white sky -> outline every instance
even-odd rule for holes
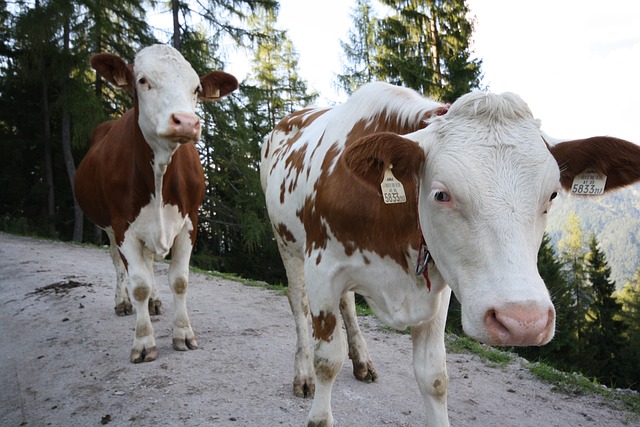
[[[557,138],[578,138],[600,134],[617,136],[640,144],[640,0],[468,0],[472,13],[477,19],[473,45],[476,56],[483,60],[484,78],[482,84],[494,92],[512,91],[518,94],[526,101],[546,132]],[[300,56],[300,73],[310,86],[321,94],[318,104],[324,105],[343,100],[332,86],[336,74],[341,72],[339,39],[346,40],[351,21],[352,0],[280,0],[279,27],[286,29]],[[228,71],[233,72],[232,62]]]

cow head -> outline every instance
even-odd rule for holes
[[[389,133],[369,136],[356,141],[346,149],[342,159],[353,173],[368,184],[379,188],[385,170],[391,165],[399,180],[415,180],[418,186],[417,199],[420,227],[437,269],[461,302],[463,329],[473,338],[493,345],[543,345],[552,339],[555,327],[555,312],[547,290],[537,270],[537,254],[545,228],[549,209],[558,191],[570,189],[575,176],[590,168],[608,177],[605,191],[630,184],[640,179],[640,147],[619,139],[604,137],[562,142],[552,147],[545,143],[539,125],[524,102],[514,94],[473,93],[463,96],[451,106],[447,114],[433,119],[427,128],[404,136]]]
[[[200,138],[201,130],[200,121],[195,112],[196,100],[216,100],[232,92],[239,86],[235,77],[222,71],[214,71],[199,77],[190,65],[177,50],[167,45],[158,45],[143,48],[136,56],[133,64],[129,65],[116,55],[104,53],[94,55],[91,59],[91,65],[99,74],[111,83],[132,92],[135,96],[134,105],[137,110],[137,118],[139,126],[146,140],[150,145],[167,146],[175,149],[178,143],[195,142]]]

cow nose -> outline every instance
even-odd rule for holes
[[[183,113],[172,113],[171,115],[170,124],[173,136],[180,138],[186,142],[188,139],[196,139],[199,137],[200,127],[200,121],[198,116],[192,113],[181,112]]]
[[[521,303],[516,304],[510,304],[503,307],[490,309],[486,313],[484,321],[493,345],[522,346],[543,345],[550,341],[554,334],[555,322],[555,309],[547,305],[541,306],[535,303]]]

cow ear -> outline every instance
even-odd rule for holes
[[[567,141],[561,142],[549,148],[557,162],[561,173],[561,184],[566,190],[570,190],[575,177],[586,170],[593,170],[607,177],[605,191],[609,191],[632,184],[640,180],[640,146],[618,138],[599,136],[586,139]]]
[[[118,56],[113,54],[105,53],[102,53],[91,56],[90,63],[96,72],[117,87],[123,88],[132,93],[134,90],[134,79],[131,67]]]
[[[210,101],[217,100],[229,94],[238,88],[238,80],[232,75],[222,71],[213,71],[199,78],[200,79],[202,90],[198,98],[204,101]]]
[[[425,153],[415,141],[409,139],[390,132],[383,132],[364,137],[356,141],[347,147],[341,159],[348,170],[371,186],[379,189],[380,185],[383,180],[385,170],[391,167],[393,175],[402,182],[416,178],[425,160]]]

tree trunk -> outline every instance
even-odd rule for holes
[[[179,51],[181,50],[180,34],[179,21],[179,0],[171,0],[173,20],[173,47]]]
[[[442,87],[442,75],[440,67],[439,48],[439,37],[437,25],[438,21],[437,17],[436,4],[435,0],[428,1],[430,12],[430,26],[429,30],[430,36],[430,43],[431,63],[433,70],[433,82],[435,86],[439,88]]]
[[[71,149],[71,119],[69,109],[69,77],[67,76],[63,83],[63,95],[62,99],[63,103],[62,110],[62,146],[66,170],[68,175],[72,192],[74,209],[74,227],[72,240],[78,242],[82,242],[83,228],[83,213],[75,197],[75,186],[74,182],[76,173],[76,169]],[[64,26],[64,32],[63,36],[64,44],[64,49],[68,60],[68,53],[70,41],[69,28],[69,20],[67,19]]]
[[[54,186],[51,145],[51,138],[50,115],[48,100],[48,87],[46,79],[43,78],[42,83],[41,105],[43,121],[44,153],[44,178],[47,191],[46,202],[46,223],[48,231],[51,236],[55,236],[56,232],[55,223],[55,201]]]

